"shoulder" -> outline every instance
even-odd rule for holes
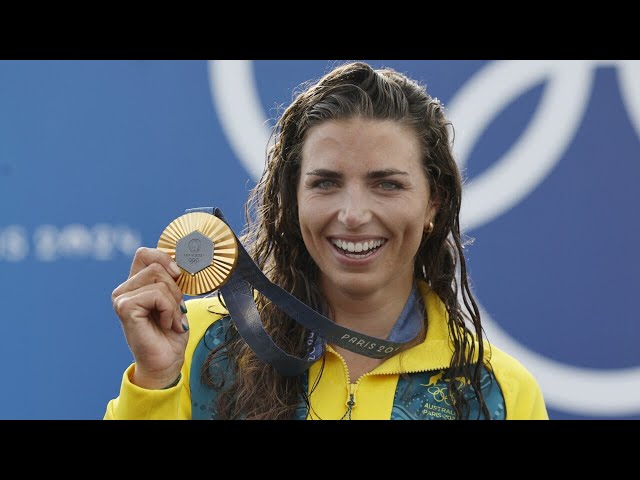
[[[531,373],[520,361],[493,345],[490,345],[490,367],[503,393],[506,409],[507,419],[547,419],[548,415],[542,393],[537,381]]]

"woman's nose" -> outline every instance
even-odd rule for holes
[[[368,201],[365,194],[358,189],[355,189],[351,191],[346,191],[343,197],[341,207],[339,211],[338,218],[339,222],[343,223],[348,229],[355,229],[369,222],[372,216]]]

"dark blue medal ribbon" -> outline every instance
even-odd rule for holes
[[[308,369],[324,352],[326,342],[337,345],[348,350],[371,358],[384,359],[391,356],[418,335],[424,321],[424,310],[415,286],[399,318],[387,339],[372,337],[338,325],[331,320],[313,309],[267,278],[246,251],[237,237],[238,259],[235,267],[226,283],[220,288],[225,304],[240,335],[261,360],[274,366],[279,373],[286,376],[299,375]],[[311,332],[307,341],[308,351],[304,357],[296,357],[282,350],[265,330],[255,304],[252,286],[293,319]],[[185,213],[202,212],[214,215],[229,225],[220,210],[214,207],[187,209]]]

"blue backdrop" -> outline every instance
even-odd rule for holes
[[[0,67],[0,293],[4,329],[0,342],[0,366],[5,393],[0,397],[0,419],[101,419],[107,402],[117,395],[122,373],[132,359],[110,301],[111,291],[125,279],[137,246],[154,246],[164,227],[188,207],[217,204],[238,232],[242,227],[243,203],[262,166],[269,127],[302,81],[318,78],[336,63],[326,61],[2,61]],[[489,339],[522,361],[540,381],[552,418],[640,418],[640,328],[634,302],[639,262],[634,243],[640,234],[635,193],[640,175],[640,61],[370,61],[377,66],[391,66],[419,80],[445,104],[456,129],[456,156],[466,175],[463,217],[466,233],[476,241],[467,251],[473,287],[483,311]]]

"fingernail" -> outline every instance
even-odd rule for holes
[[[175,261],[173,261],[169,263],[169,268],[171,271],[175,276],[179,276],[182,273],[180,268]]]
[[[183,314],[186,314],[187,312],[187,308],[185,303],[183,299],[180,304],[180,309]]]
[[[188,321],[186,316],[187,315],[183,316],[182,325],[185,333],[186,332],[190,329],[189,328]]]

